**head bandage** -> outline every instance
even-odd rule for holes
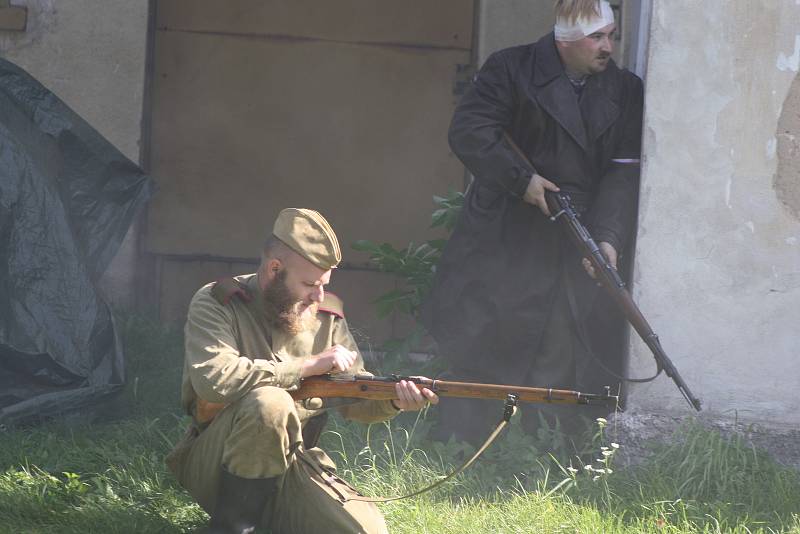
[[[561,17],[557,18],[554,28],[555,39],[559,41],[577,41],[611,24],[615,23],[614,15],[610,5],[606,0],[599,0],[600,16],[593,16],[589,19],[581,17],[574,24]]]

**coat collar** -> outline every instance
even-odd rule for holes
[[[584,88],[580,101],[567,77],[556,47],[553,32],[542,37],[534,46],[536,51],[532,83],[535,87],[535,97],[540,106],[558,122],[584,151],[588,150],[589,144],[602,134],[619,117],[620,109],[610,96],[615,93],[619,69],[612,60],[605,71],[589,77]]]

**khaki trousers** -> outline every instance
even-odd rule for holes
[[[323,533],[388,533],[383,516],[374,504],[355,501],[345,502],[347,497],[358,493],[335,475],[335,464],[320,448],[305,450],[302,443],[300,418],[294,401],[285,390],[274,387],[262,387],[254,390],[219,413],[209,425],[200,431],[193,427],[167,458],[167,463],[181,484],[207,512],[213,511],[216,502],[221,469],[243,478],[261,478],[280,477],[279,490],[270,510],[265,510],[263,525],[270,528],[273,533],[312,534]]]

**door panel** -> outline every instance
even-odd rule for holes
[[[459,67],[471,62],[473,1],[455,0],[432,2],[418,0],[274,1],[235,0],[226,2],[160,0],[157,5],[151,110],[150,168],[160,187],[149,209],[145,245],[148,252],[185,267],[194,258],[207,267],[192,268],[193,278],[201,278],[205,268],[211,281],[219,270],[208,265],[255,259],[278,211],[287,206],[309,207],[323,212],[340,236],[346,267],[367,264],[367,258],[352,250],[349,244],[358,239],[387,241],[399,246],[435,237],[428,228],[433,207],[431,196],[463,187],[463,167],[447,146],[447,129],[457,98],[453,93]],[[159,286],[160,305],[172,317],[185,308],[186,288],[171,290],[172,283],[165,279]],[[366,284],[357,297],[356,315],[368,316],[369,301],[395,284],[388,276],[383,282]]]
[[[160,0],[158,4],[157,21],[159,29],[215,32],[253,36],[268,35],[359,43],[407,44],[414,46],[432,46],[471,49],[473,19],[472,0],[349,0],[230,0],[223,2],[219,0]]]

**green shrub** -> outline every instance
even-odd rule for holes
[[[352,246],[356,250],[368,253],[371,261],[380,271],[394,275],[401,281],[401,288],[390,291],[380,296],[374,302],[379,317],[386,317],[395,313],[411,316],[415,321],[415,327],[407,336],[391,340],[382,347],[391,354],[404,356],[411,350],[418,346],[425,333],[424,327],[417,321],[419,308],[431,288],[436,266],[446,243],[447,239],[432,239],[420,244],[411,243],[403,249],[397,249],[388,243],[376,243],[365,240],[356,241]],[[450,233],[454,227],[463,204],[464,194],[460,192],[452,192],[443,197],[433,196],[436,207],[431,218],[431,228],[441,228]]]

